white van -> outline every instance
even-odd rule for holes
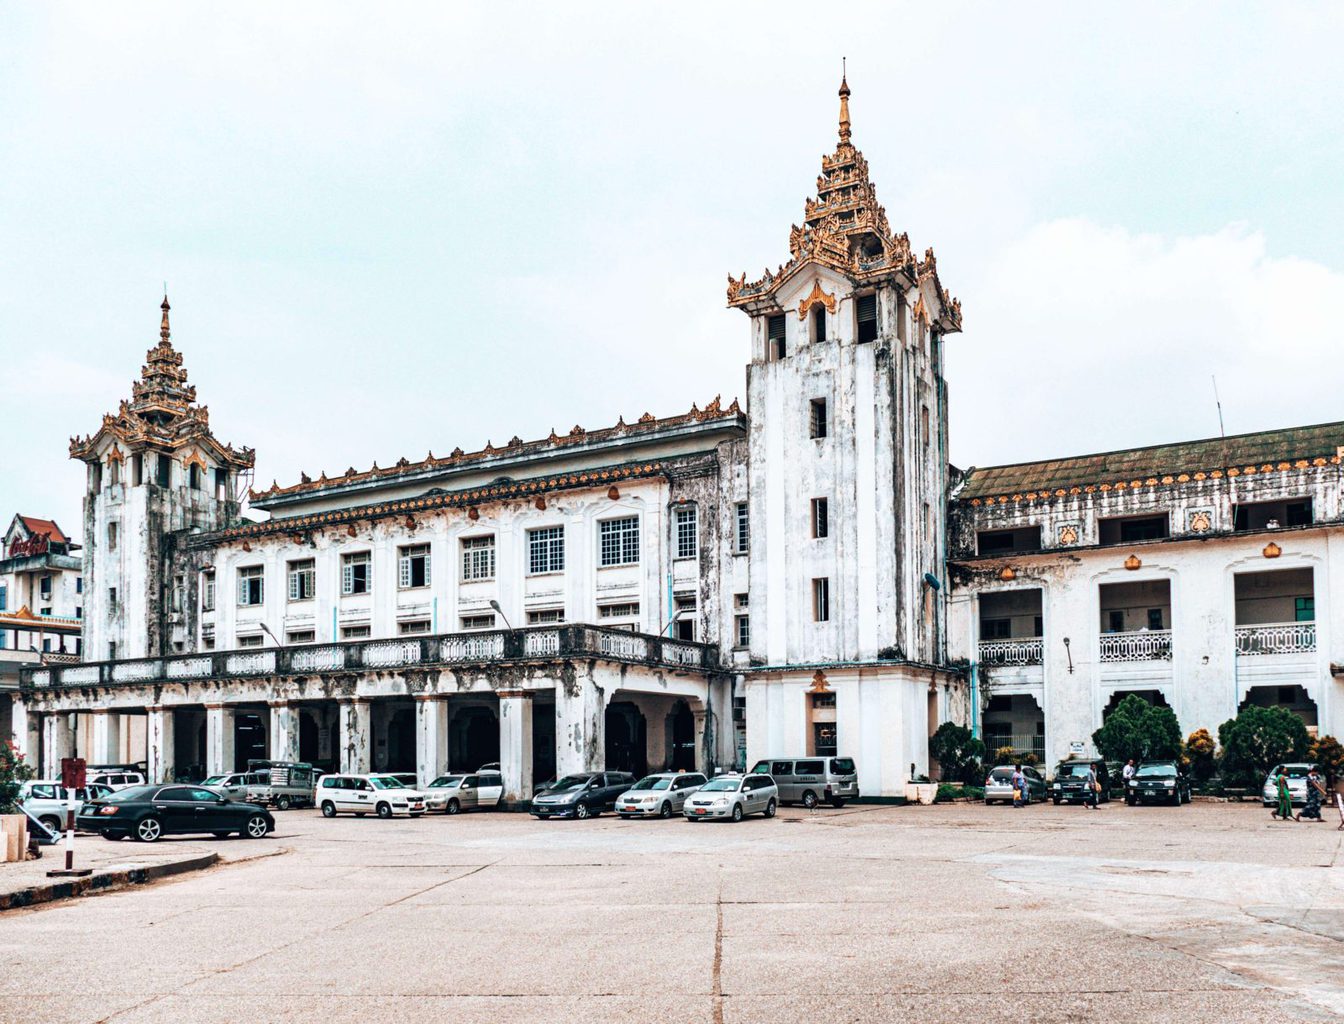
[[[359,818],[373,812],[382,819],[399,815],[418,817],[426,812],[425,795],[418,790],[407,788],[389,774],[335,774],[322,776],[318,781],[314,793],[314,801],[325,817],[333,817],[340,813],[352,813]]]

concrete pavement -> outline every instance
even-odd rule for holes
[[[282,813],[276,838],[233,846],[280,845],[291,852],[124,892],[0,915],[0,1021],[353,1021],[760,1021],[1159,1021],[1216,1018],[1220,1023],[1337,1020],[1344,1011],[1344,972],[1337,952],[1344,906],[1338,866],[1343,835],[1328,825],[1275,825],[1254,805],[1197,804],[1181,808],[1129,808],[1114,803],[1095,813],[1071,807],[853,807],[733,824],[643,821],[537,822],[526,816],[483,813],[416,821],[324,820],[312,812]],[[79,965],[72,976],[56,951],[72,955]]]

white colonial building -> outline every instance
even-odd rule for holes
[[[839,139],[789,240],[789,262],[753,281],[729,277],[728,303],[748,315],[747,408],[714,400],[680,415],[565,432],[313,478],[246,494],[265,522],[240,515],[255,453],[217,442],[170,338],[166,298],[160,335],[128,402],[70,449],[88,468],[84,547],[85,662],[30,670],[16,714],[19,739],[50,770],[74,743],[70,722],[91,716],[92,758],[107,761],[128,720],[143,725],[144,756],[154,777],[243,767],[250,758],[303,759],[331,768],[438,772],[501,761],[509,801],[526,800],[536,779],[583,769],[722,768],[776,755],[853,756],[866,797],[898,797],[909,777],[929,771],[928,737],[942,720],[972,723],[994,742],[1056,756],[1089,739],[1117,692],[1136,690],[1173,705],[1187,728],[1218,726],[1244,700],[1286,701],[1326,726],[1338,709],[1326,617],[1339,529],[1341,428],[1319,428],[1043,464],[961,472],[948,464],[943,343],[961,328],[960,306],[940,284],[932,249],[917,259],[905,235],[892,232],[850,133],[847,85],[841,84]]]

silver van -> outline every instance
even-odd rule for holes
[[[757,761],[750,774],[766,774],[774,777],[779,793],[779,801],[784,804],[799,803],[810,810],[823,800],[836,808],[843,807],[847,801],[857,799],[859,795],[856,764],[851,757],[807,757],[803,758],[773,758]]]

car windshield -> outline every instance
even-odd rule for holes
[[[1057,775],[1064,777],[1086,777],[1091,767],[1090,763],[1074,763],[1070,764],[1061,764],[1057,771]]]
[[[1139,766],[1135,774],[1138,777],[1174,777],[1177,773],[1174,765],[1158,763],[1159,764],[1148,764]]]
[[[399,780],[389,776],[374,776],[370,780],[375,789],[386,790],[405,788]]]
[[[560,779],[549,788],[551,792],[563,792],[579,790],[585,788],[589,782],[592,776],[582,775],[576,776],[567,776]]]
[[[752,774],[769,774],[771,767],[771,761],[760,761],[752,768]]]
[[[672,780],[670,778],[662,776],[648,776],[635,783],[631,788],[633,790],[665,790],[669,788]]]
[[[700,792],[708,792],[737,791],[742,781],[740,778],[717,778],[710,781],[700,788]]]
[[[1013,768],[1002,767],[994,768],[990,777],[996,781],[1010,781],[1014,772]]]
[[[203,780],[202,785],[211,786],[223,784],[227,777],[223,775],[214,775]]]
[[[131,802],[149,799],[151,795],[157,791],[159,787],[139,785],[130,787],[108,794],[107,800],[113,802]]]
[[[431,788],[443,788],[455,786],[461,783],[463,776],[444,776],[435,779],[430,783]]]
[[[1309,768],[1304,765],[1286,765],[1281,767],[1283,771],[1289,778],[1298,779],[1305,778],[1309,772]],[[1272,774],[1277,774],[1277,771]]]

